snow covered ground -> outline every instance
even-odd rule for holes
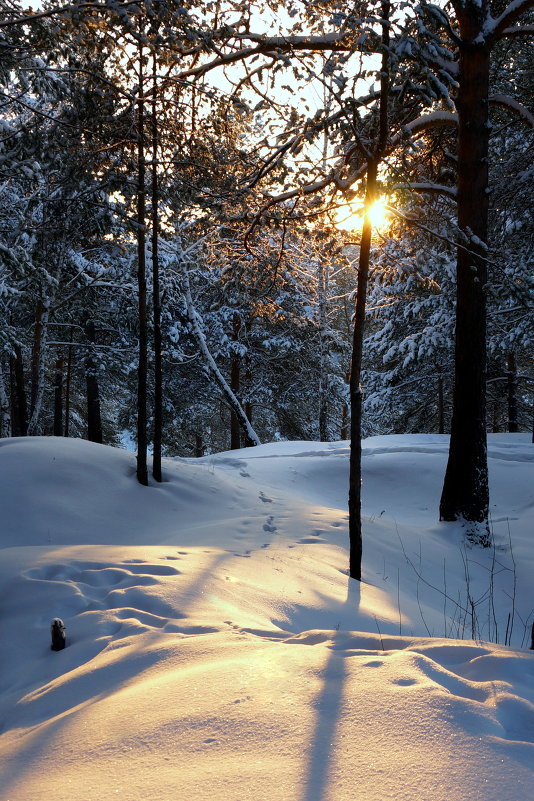
[[[279,443],[193,460],[166,460],[164,485],[142,488],[135,481],[135,457],[130,453],[77,440],[35,438],[0,440],[0,609],[2,644],[0,675],[0,801],[181,801],[385,801],[528,801],[534,798],[534,652],[528,650],[534,603],[534,447],[525,435],[493,435],[489,447],[495,549],[467,547],[459,525],[438,523],[436,513],[446,457],[447,437],[435,435],[373,437],[364,443],[364,583],[346,578],[348,443]],[[50,651],[49,624],[56,615],[65,620],[68,646],[61,652]]]

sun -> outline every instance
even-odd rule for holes
[[[363,222],[363,218],[364,206],[356,207],[349,203],[339,207],[336,212],[334,224],[338,229],[352,231],[361,227]],[[388,226],[390,221],[390,216],[387,198],[381,196],[372,204],[368,210],[369,219],[373,228],[379,230]]]

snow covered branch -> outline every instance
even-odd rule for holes
[[[195,308],[192,297],[186,260],[181,258],[180,263],[184,289],[184,297],[188,319],[191,325],[191,329],[210,372],[224,395],[228,403],[236,415],[247,436],[248,441],[253,445],[259,445],[261,442],[239,401],[223,376],[210,352],[204,333],[200,324],[200,318]]]
[[[533,129],[534,129],[534,116],[528,109],[513,98],[505,95],[497,94],[488,97],[488,103],[499,106],[509,111],[511,111],[519,117]]]
[[[493,40],[500,38],[505,35],[509,35],[507,31],[512,22],[513,23],[527,11],[534,7],[534,0],[512,0],[502,14],[498,18],[494,19],[490,18],[488,22],[485,26],[485,33],[488,39]]]

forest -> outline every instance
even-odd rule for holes
[[[277,440],[351,440],[351,575],[359,577],[361,438],[376,434],[428,432],[452,435],[439,513],[442,520],[468,520],[482,542],[488,517],[486,431],[531,431],[533,415],[532,132],[532,0],[453,0],[449,3],[374,2],[242,0],[48,3],[33,9],[14,0],[0,0],[0,223],[0,431],[2,436],[56,435],[136,448],[138,481],[162,480],[161,455],[197,456]]]

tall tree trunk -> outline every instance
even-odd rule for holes
[[[353,335],[350,381],[350,399],[351,413],[350,432],[351,436],[349,478],[349,576],[361,580],[362,542],[361,498],[362,472],[362,450],[361,446],[362,434],[362,399],[361,374],[362,366],[366,300],[372,232],[372,226],[369,215],[365,214],[361,237],[357,282],[357,291]],[[375,200],[377,187],[377,162],[368,165],[365,204],[367,210]]]
[[[195,435],[195,457],[200,458],[204,455],[204,446],[203,439],[201,434],[197,432]]]
[[[1,359],[0,362],[0,438],[9,437],[10,425],[10,414],[9,401],[4,379],[4,374]]]
[[[458,113],[458,223],[462,239],[457,251],[457,280],[455,354],[455,378],[449,455],[440,505],[440,519],[446,521],[463,520],[487,524],[489,500],[487,462],[485,383],[486,379],[486,300],[488,212],[488,152],[489,130],[488,122],[489,50],[483,35],[483,23],[486,17],[487,0],[457,5],[461,36],[459,66]]]
[[[517,433],[519,429],[518,422],[517,382],[517,375],[515,355],[509,352],[507,359],[507,398],[508,420],[508,432],[513,433]]]
[[[11,398],[12,436],[26,436],[28,423],[27,416],[27,405],[24,376],[23,360],[21,347],[17,344],[14,349],[14,355],[10,357]]]
[[[444,393],[443,378],[441,369],[438,367],[437,389],[438,401],[438,434],[444,434]]]
[[[389,45],[390,38],[389,29],[390,1],[381,2],[382,51],[380,81],[380,94],[379,119],[375,155],[368,163],[365,202],[365,213],[361,237],[358,271],[356,305],[355,309],[351,366],[350,371],[351,441],[349,471],[349,576],[361,581],[362,545],[361,493],[362,477],[362,415],[363,399],[361,383],[366,301],[372,231],[372,225],[368,211],[377,197],[377,182],[378,166],[387,143],[388,131],[389,69],[390,60]]]
[[[231,365],[230,386],[235,396],[239,399],[241,372],[241,356],[233,351],[231,359]],[[240,428],[239,420],[235,410],[231,407],[230,424],[231,443],[230,445],[231,449],[240,449],[241,445]],[[232,323],[232,341],[238,342],[241,325],[238,313],[234,312]]]
[[[34,336],[32,348],[31,374],[32,378],[31,385],[31,411],[27,429],[27,435],[36,435],[44,399],[45,383],[46,351],[47,328],[49,316],[49,303],[45,304],[42,300],[38,300],[35,315]]]
[[[69,437],[70,413],[70,393],[73,362],[73,328],[71,325],[71,330],[70,339],[67,356],[67,365],[65,391],[65,416],[64,437]]]
[[[157,71],[156,53],[153,57],[153,72],[151,112],[151,146],[152,154],[151,177],[152,252],[153,306],[153,336],[154,358],[154,423],[152,475],[157,482],[162,482],[162,469],[161,465],[162,451],[163,405],[163,391],[161,311],[161,305],[158,240],[159,234],[159,193],[157,160],[158,156],[157,92],[156,69]]]
[[[148,336],[147,311],[146,260],[146,238],[145,165],[145,137],[144,126],[145,122],[144,79],[144,56],[142,44],[139,48],[139,94],[137,106],[137,159],[138,163],[137,188],[137,253],[138,267],[137,271],[138,287],[138,313],[139,335],[137,410],[137,478],[140,484],[148,486],[147,451],[148,446],[147,437],[147,381],[148,365],[147,342]]]
[[[63,430],[63,422],[62,418],[63,412],[63,386],[64,382],[63,369],[63,358],[57,358],[55,366],[56,370],[54,384],[54,410],[53,433],[54,436],[62,436]]]
[[[102,444],[103,440],[101,418],[99,391],[99,387],[97,375],[97,370],[93,354],[93,348],[96,338],[95,326],[93,320],[88,320],[85,324],[85,330],[86,336],[90,344],[87,355],[85,365],[87,400],[87,440]]]
[[[328,379],[326,362],[327,350],[326,321],[326,299],[328,276],[324,264],[320,263],[318,270],[318,286],[319,342],[319,386],[318,390],[319,398],[319,412],[318,416],[319,430],[319,437],[321,442],[328,442]]]
[[[41,299],[38,299],[35,308],[32,346],[31,357],[31,373],[30,396],[30,415],[32,414],[35,407],[38,392],[39,382],[39,366],[41,350],[41,346],[43,333],[43,318],[45,307]]]

